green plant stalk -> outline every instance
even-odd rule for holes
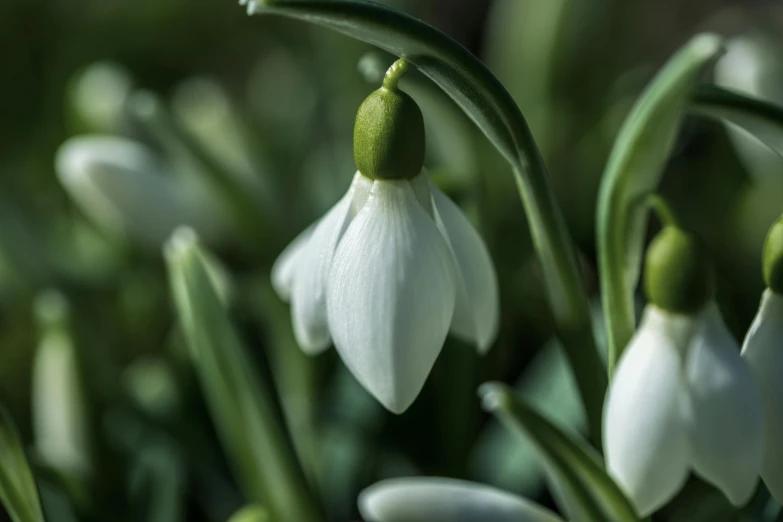
[[[245,347],[230,320],[207,273],[202,251],[193,231],[182,229],[174,233],[165,250],[173,294],[190,353],[226,453],[246,493],[252,501],[264,503],[280,522],[321,522],[325,520],[322,508],[310,488],[272,393],[271,384],[261,381],[254,372]]]
[[[16,427],[10,415],[4,407],[0,406],[0,501],[13,522],[45,522],[41,504],[38,488],[25,455]]]
[[[485,410],[497,416],[502,423],[512,431],[524,435],[539,451],[555,479],[569,493],[569,497],[579,510],[580,514],[568,513],[573,518],[583,520],[610,520],[618,522],[638,522],[639,518],[630,502],[605,470],[599,455],[590,447],[577,438],[563,431],[534,409],[516,397],[512,389],[503,384],[491,382],[480,386],[479,393]]]
[[[414,18],[387,7],[369,2],[300,0],[255,2],[250,0],[248,12],[275,14],[323,26],[381,48],[411,63],[447,93],[482,131],[512,167],[544,275],[549,300],[558,334],[566,350],[588,416],[592,438],[600,442],[601,412],[607,381],[594,338],[590,319],[587,295],[580,276],[575,250],[550,184],[545,166],[522,114],[510,95],[484,64],[457,42],[434,28]]]

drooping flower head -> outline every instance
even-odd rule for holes
[[[756,487],[761,460],[762,426],[761,400],[753,376],[739,354],[739,347],[724,324],[713,298],[713,273],[703,246],[693,235],[673,226],[666,226],[648,248],[645,270],[645,290],[649,301],[638,329],[622,356],[609,388],[604,413],[604,444],[608,469],[644,517],[666,504],[682,488],[690,470],[721,490],[732,504],[739,506],[747,502]]]
[[[422,388],[449,331],[476,344],[481,352],[489,348],[496,334],[498,321],[498,291],[496,277],[486,245],[458,207],[432,183],[424,167],[424,123],[416,102],[396,86],[402,62],[396,62],[381,88],[371,94],[359,107],[354,132],[354,155],[358,170],[346,195],[327,214],[297,237],[281,255],[273,268],[272,281],[280,297],[291,300],[292,320],[297,340],[304,351],[313,354],[323,351],[333,342],[346,365],[369,392],[391,411],[399,413],[407,409]]]
[[[763,257],[763,267],[764,277],[767,288],[763,293],[758,312],[746,336],[742,349],[742,356],[750,367],[758,382],[761,391],[764,416],[764,439],[761,477],[773,497],[779,502],[783,501],[783,380],[781,376],[783,372],[783,218],[779,218],[770,230],[765,243]]]

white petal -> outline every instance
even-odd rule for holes
[[[759,311],[749,330],[742,349],[742,355],[756,378],[761,391],[764,420],[764,440],[761,476],[772,495],[779,503],[783,501],[783,377],[783,312],[783,297],[767,289],[763,294]]]
[[[89,218],[101,227],[157,248],[178,226],[190,225],[209,237],[215,237],[219,228],[217,220],[210,219],[212,209],[204,208],[207,202],[190,200],[178,181],[167,173],[150,149],[144,145],[127,139],[100,135],[74,137],[62,144],[56,155],[55,166],[60,182]]]
[[[720,489],[735,506],[743,505],[748,501],[756,486],[761,465],[763,437],[763,424],[759,391],[749,368],[740,356],[739,347],[724,324],[716,305],[710,304],[700,317],[700,329],[695,335],[689,348],[686,363],[686,375],[690,399],[687,421],[690,429],[693,452],[693,467],[700,476]]]
[[[459,480],[442,478],[402,478],[382,481],[364,490],[360,495],[358,501],[360,512],[367,521],[378,522],[563,522],[560,518],[550,511],[532,502],[512,494],[486,485]]]
[[[276,260],[271,271],[271,282],[275,291],[282,300],[286,302],[290,300],[296,265],[301,258],[310,237],[317,223],[313,223],[298,235],[283,251]]]
[[[348,367],[362,384],[387,408],[396,413],[404,411],[419,393],[445,340],[455,305],[455,269],[452,256],[444,239],[432,220],[417,201],[408,181],[376,181],[366,204],[345,232],[334,258],[329,278],[328,299],[329,325],[336,347]]]
[[[291,310],[293,327],[296,339],[303,351],[309,354],[317,354],[329,347],[330,339],[326,306],[326,283],[335,250],[342,234],[350,219],[351,195],[350,190],[315,226],[311,235],[297,258],[291,288]]]
[[[648,304],[640,326],[621,359],[608,391],[604,413],[604,447],[608,471],[626,492],[642,516],[647,516],[668,502],[684,484],[688,474],[690,452],[686,429],[682,419],[682,404],[684,393],[682,378],[682,349],[688,340],[691,321],[683,316],[671,315]]]
[[[462,210],[432,183],[431,189],[436,215],[436,220],[445,232],[455,255],[461,277],[461,283],[451,329],[454,334],[476,343],[480,352],[485,354],[496,337],[499,321],[499,297],[497,276],[489,253],[481,237],[461,211]]]

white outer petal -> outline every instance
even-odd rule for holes
[[[329,347],[330,339],[326,306],[326,292],[327,280],[333,256],[340,238],[350,220],[351,196],[350,190],[315,226],[311,235],[297,259],[291,287],[291,311],[294,333],[298,343],[304,352],[312,355],[317,354]]]
[[[334,258],[328,284],[328,320],[335,345],[343,360],[362,385],[388,409],[400,414],[411,404],[420,391],[444,343],[452,317],[455,303],[455,270],[453,258],[443,237],[428,214],[421,208],[408,181],[376,181],[367,202],[345,232]]]
[[[764,444],[761,476],[772,495],[779,503],[783,501],[783,377],[783,311],[783,297],[768,289],[763,294],[758,313],[751,326],[745,339],[741,354],[755,376],[761,392],[764,417]]]
[[[432,183],[431,188],[437,222],[444,232],[453,250],[459,269],[461,284],[451,328],[452,333],[476,343],[480,353],[486,353],[496,337],[499,323],[499,297],[497,276],[488,250],[479,234],[457,206]]]
[[[686,375],[690,401],[687,420],[691,435],[693,467],[700,476],[720,489],[735,506],[743,505],[749,500],[757,484],[762,458],[763,422],[759,389],[747,365],[740,355],[739,347],[724,324],[716,305],[711,303],[699,318],[700,326],[687,352]]]
[[[604,445],[607,468],[635,505],[641,516],[647,516],[668,502],[684,484],[688,474],[690,449],[686,429],[682,417],[682,404],[684,397],[682,352],[688,341],[691,321],[683,316],[669,314],[648,304],[641,323],[620,361],[608,391],[604,412]]]
[[[165,174],[163,168],[150,149],[142,144],[123,138],[99,135],[90,135],[71,138],[62,144],[55,157],[55,166],[60,182],[87,215],[98,225],[112,232],[127,235],[136,240],[158,248],[178,226],[189,225],[209,235],[214,231],[214,224],[204,217],[210,214],[198,205],[191,202],[173,177]]]
[[[562,522],[562,519],[550,511],[532,502],[507,492],[486,485],[453,479],[441,478],[401,478],[381,481],[365,489],[359,496],[358,503],[360,512],[366,520],[376,522]]]
[[[317,223],[313,223],[295,237],[277,258],[271,270],[271,282],[275,291],[281,299],[286,302],[290,300],[296,266],[306,248],[309,239]]]

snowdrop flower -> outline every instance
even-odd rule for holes
[[[56,155],[55,166],[60,181],[69,194],[91,220],[111,233],[129,238],[156,248],[180,225],[191,225],[207,237],[219,237],[219,231],[224,229],[222,220],[213,212],[204,210],[214,208],[207,196],[182,182],[171,172],[167,172],[165,167],[145,145],[127,139],[103,135],[86,135],[69,139],[62,144]]]
[[[63,473],[75,476],[83,476],[90,471],[89,431],[86,404],[77,351],[68,324],[68,303],[60,293],[48,290],[36,300],[36,310],[42,332],[33,363],[32,376],[32,415],[36,451],[46,463]]]
[[[354,154],[358,169],[346,195],[321,219],[297,237],[276,261],[271,277],[280,297],[291,301],[293,327],[302,350],[311,354],[322,352],[332,341],[345,363],[363,386],[391,411],[401,414],[418,395],[443,345],[448,332],[475,343],[483,353],[495,339],[498,323],[498,292],[496,276],[486,245],[458,207],[432,183],[422,165],[424,157],[424,128],[421,112],[413,100],[395,87],[397,82],[388,75],[383,87],[369,96],[358,110],[354,135]]]
[[[486,485],[448,478],[423,477],[384,480],[369,487],[360,494],[358,502],[360,512],[366,520],[374,522],[482,522],[486,521],[499,522],[562,522],[561,518],[549,510],[518,496]]]
[[[694,237],[673,226],[666,226],[650,245],[646,258],[645,289],[649,300],[640,325],[620,361],[608,391],[604,413],[604,444],[607,468],[635,504],[641,516],[646,516],[667,503],[684,484],[690,469],[723,492],[733,505],[740,506],[748,501],[756,486],[762,458],[763,426],[760,395],[751,372],[739,354],[739,347],[724,324],[712,296],[712,274],[707,255]]]
[[[764,418],[764,440],[761,476],[773,497],[779,502],[783,501],[783,380],[781,376],[783,372],[783,262],[783,220],[779,219],[770,230],[764,247],[764,276],[768,288],[764,291],[758,312],[748,332],[742,348],[742,356],[747,362],[758,381],[762,395]]]

